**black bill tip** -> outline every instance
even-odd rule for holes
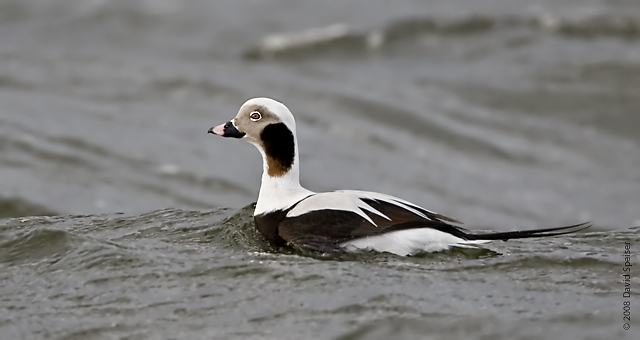
[[[225,124],[216,126],[209,129],[208,132],[213,134],[222,136],[224,137],[241,138],[246,134],[243,132],[238,131],[231,121],[230,121],[226,123]]]

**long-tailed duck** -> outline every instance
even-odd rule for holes
[[[322,193],[315,193],[302,187],[299,182],[299,160],[295,120],[288,108],[280,102],[267,98],[253,98],[244,103],[235,118],[224,124],[210,128],[208,132],[221,136],[244,139],[258,148],[263,158],[263,169],[262,182],[254,214],[257,229],[268,239],[278,245],[286,245],[327,253],[342,252],[355,249],[366,249],[403,255],[444,250],[452,246],[468,247],[494,240],[502,240],[560,235],[574,232],[591,227],[589,223],[554,228],[477,234],[449,223],[461,223],[454,219],[425,209],[408,201],[380,193],[344,190]]]

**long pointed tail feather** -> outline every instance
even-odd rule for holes
[[[587,222],[569,226],[551,228],[504,232],[481,234],[467,234],[465,235],[468,240],[501,240],[506,241],[510,239],[530,238],[539,237],[557,236],[572,233],[592,227],[592,222]]]

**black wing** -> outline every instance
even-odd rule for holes
[[[438,219],[441,215],[428,212],[433,219],[425,218],[399,206],[385,201],[368,199],[361,200],[388,218],[383,217],[377,214],[364,210],[365,214],[376,224],[373,224],[359,214],[349,211],[328,209],[311,211],[299,216],[289,217],[282,221],[278,227],[278,235],[290,244],[301,247],[315,249],[326,252],[326,248],[332,249],[337,248],[336,244],[362,237],[373,236],[394,231],[418,228],[431,228],[448,233],[466,240],[467,233],[462,228],[448,224]]]
[[[329,209],[310,211],[301,215],[284,219],[278,224],[277,233],[286,242],[291,245],[323,252],[341,252],[339,243],[363,237],[379,235],[390,232],[418,228],[429,228],[450,234],[463,240],[507,240],[511,239],[554,236],[576,232],[590,227],[591,223],[585,223],[563,227],[528,230],[492,233],[471,233],[466,229],[446,223],[442,220],[456,221],[444,216],[422,209],[417,209],[423,216],[417,214],[398,205],[391,201],[362,198],[361,200],[388,218],[366,210],[362,210],[374,223],[367,220],[362,215],[352,211]]]

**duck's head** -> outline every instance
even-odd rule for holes
[[[244,139],[257,147],[263,156],[268,174],[272,177],[280,177],[285,175],[292,167],[296,159],[296,151],[295,120],[289,109],[283,104],[270,98],[253,98],[244,103],[241,107],[236,117],[226,123],[210,128],[208,132],[220,136]]]

